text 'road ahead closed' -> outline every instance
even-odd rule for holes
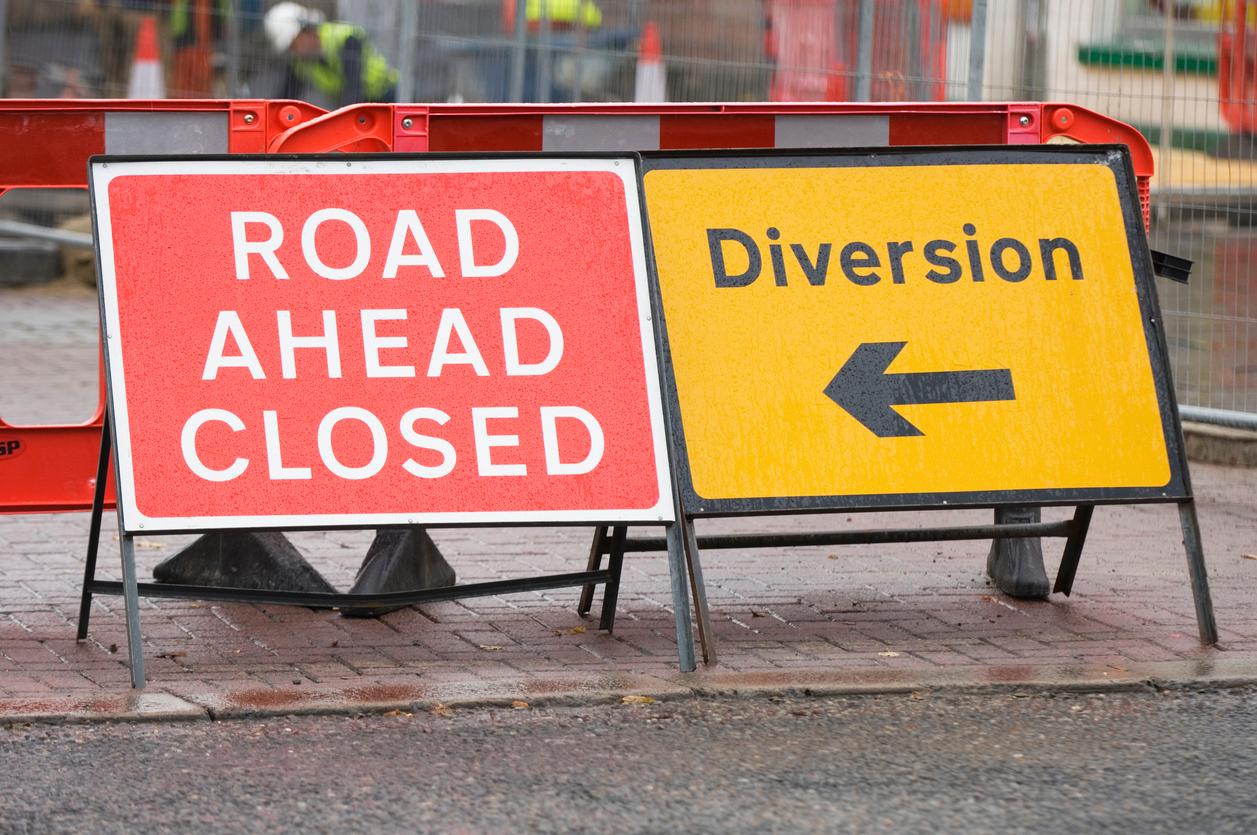
[[[303,524],[363,515],[402,521],[593,518],[623,513],[657,520],[669,503],[641,237],[631,162],[465,164],[430,162],[255,162],[117,163],[96,169],[107,305],[117,315],[111,366],[115,404],[126,435],[119,446],[132,473],[135,511],[152,520],[291,518]]]

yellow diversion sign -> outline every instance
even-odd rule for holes
[[[730,157],[656,156],[645,159],[643,178],[670,360],[673,427],[683,437],[682,488],[691,514],[744,510],[1143,500],[1182,497],[1181,444],[1138,199],[1124,148],[1089,146]]]

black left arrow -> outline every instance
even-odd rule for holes
[[[1015,400],[1010,369],[1001,369],[887,374],[886,369],[905,346],[906,342],[861,343],[824,390],[825,395],[879,437],[901,437],[922,436],[922,432],[891,407],[897,405],[935,404]]]

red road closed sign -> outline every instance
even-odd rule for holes
[[[637,185],[629,159],[339,159],[94,160],[91,168],[111,409],[116,434],[123,527],[128,531],[474,522],[669,521],[673,518]]]

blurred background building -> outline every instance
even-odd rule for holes
[[[1135,125],[1151,141],[1158,159],[1152,194],[1153,246],[1198,262],[1190,286],[1161,285],[1180,399],[1190,404],[1257,414],[1257,236],[1253,232],[1257,195],[1257,0],[303,0],[329,20],[354,23],[397,72],[396,99],[417,102],[771,101],[1054,100],[1081,104]],[[149,56],[158,95],[173,97],[273,97],[282,88],[287,59],[269,48],[262,19],[277,0],[0,0],[0,94],[9,97],[125,97],[141,57]],[[81,202],[81,195],[30,195],[15,191],[0,198],[0,216],[56,226]],[[328,107],[312,88],[302,98]],[[157,42],[154,57],[142,45],[146,37]]]
[[[1174,114],[1186,130],[1232,130],[1257,126],[1257,115],[1234,105],[1245,92],[1242,83],[1219,95],[1226,83],[1253,77],[1253,25],[1257,3],[1244,0],[738,0],[301,0],[328,18],[356,24],[403,75],[397,96],[410,101],[632,101],[640,35],[648,22],[657,25],[667,72],[667,97],[677,101],[856,100],[1071,99],[1155,128],[1161,122],[1165,58],[1172,57]],[[169,97],[271,96],[284,62],[267,48],[262,17],[277,0],[0,0],[0,89],[6,97],[124,96],[142,19],[155,19]],[[521,84],[513,57],[521,43],[539,66],[524,69],[549,84]],[[980,43],[972,42],[975,9],[985,34]],[[973,87],[975,58],[982,74]],[[587,6],[597,13],[571,14]]]

